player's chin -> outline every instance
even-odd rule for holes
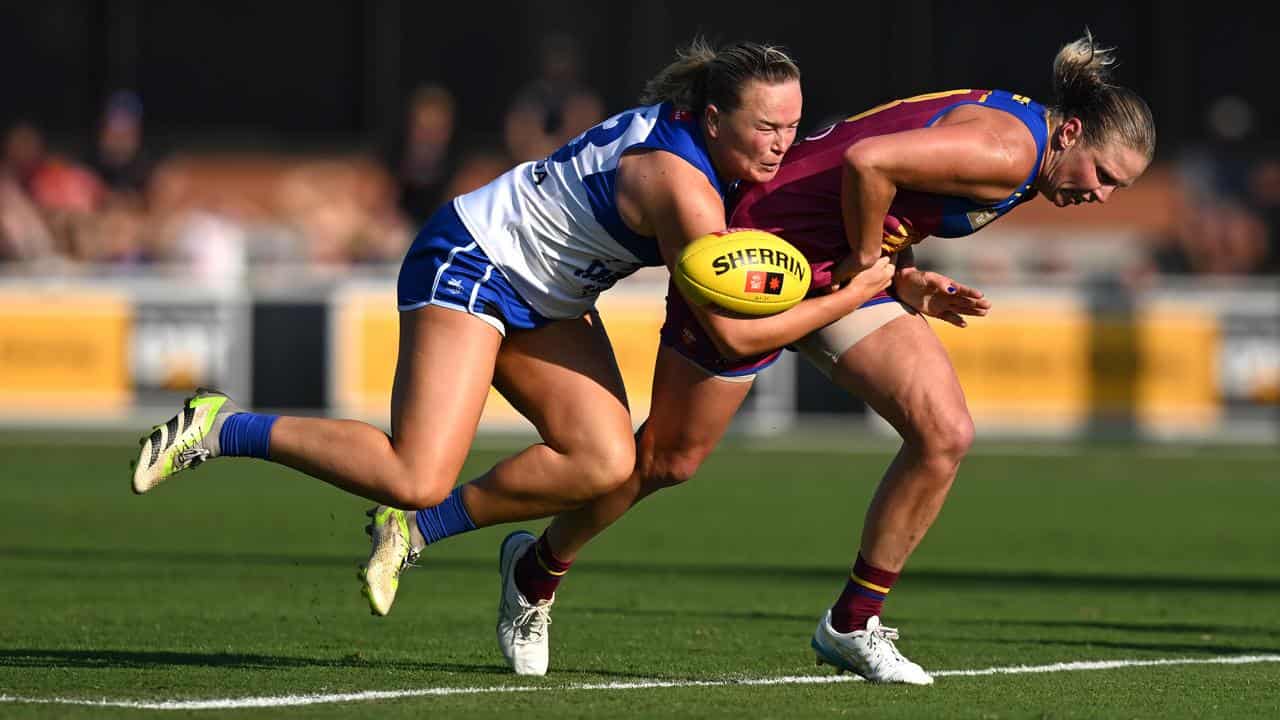
[[[775,178],[781,163],[758,163],[752,166],[749,179],[753,182],[759,183],[768,181]]]

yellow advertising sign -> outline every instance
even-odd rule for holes
[[[389,424],[390,399],[398,348],[399,321],[394,294],[388,291],[352,289],[341,293],[334,299],[331,347],[330,395],[337,415],[364,418],[385,425]],[[662,297],[614,293],[602,298],[599,307],[625,383],[634,419],[638,422],[647,415],[652,385],[652,377],[663,310]],[[481,421],[481,429],[529,429],[531,425],[495,390],[491,389]]]
[[[963,386],[971,413],[980,427],[1052,431],[1081,425],[1094,418],[1131,418],[1142,428],[1165,431],[1212,430],[1220,419],[1221,405],[1217,378],[1221,339],[1216,316],[1196,306],[1154,305],[1141,308],[1128,317],[1093,317],[1078,301],[1033,300],[973,322],[964,330],[936,321],[930,321],[949,352]]]
[[[85,414],[107,416],[123,412],[131,401],[128,345],[131,328],[131,312],[128,297],[111,292],[2,289],[0,293],[0,416],[58,416],[74,410],[79,417]]]

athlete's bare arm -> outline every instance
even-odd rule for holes
[[[1021,121],[1004,111],[974,106],[957,107],[931,127],[865,138],[851,145],[844,154],[842,189],[842,210],[847,238],[854,253],[846,273],[868,265],[880,256],[884,219],[899,189],[963,197],[984,203],[997,202],[1009,196],[1024,182],[1037,161],[1035,140]]]
[[[682,248],[700,236],[726,228],[723,200],[702,173],[687,162],[670,153],[654,151],[624,156],[619,166],[616,195],[620,214],[625,222],[638,233],[657,237],[664,260],[672,269]],[[803,301],[787,311],[768,317],[746,318],[734,317],[689,301],[691,307],[720,352],[731,359],[770,351],[786,345],[847,314],[888,286],[893,268],[886,259],[833,293]]]

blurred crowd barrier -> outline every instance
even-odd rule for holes
[[[194,385],[225,388],[244,404],[260,409],[363,418],[386,427],[398,331],[392,275],[374,273],[358,279],[262,286],[259,290],[204,288],[162,278],[102,280],[8,279],[0,283],[0,425],[136,426],[165,413]],[[1190,282],[1139,289],[1106,279],[1091,283],[991,285],[994,313],[962,330],[935,324],[955,363],[983,437],[1081,438],[1274,442],[1280,435],[1280,284],[1267,280],[1231,284]],[[739,420],[739,431],[784,434],[812,422],[855,434],[892,432],[790,352],[781,363],[763,374]],[[615,346],[637,422],[646,416],[666,284],[661,269],[631,277],[601,299],[600,310]],[[495,391],[481,424],[484,431],[526,430],[530,428]]]

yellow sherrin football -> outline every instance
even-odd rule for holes
[[[687,299],[701,305],[712,304],[737,313],[756,316],[772,315],[790,308],[802,300],[809,290],[811,279],[810,266],[801,253],[785,240],[771,233],[759,230],[731,228],[725,231],[703,236],[684,248],[677,261],[674,279]]]

